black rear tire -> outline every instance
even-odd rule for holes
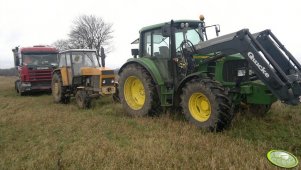
[[[15,83],[15,89],[17,93],[21,96],[24,96],[25,94],[25,92],[22,92],[21,89],[21,81],[20,80],[16,80]]]
[[[66,104],[70,102],[70,96],[65,96],[67,95],[66,91],[66,87],[63,86],[63,84],[61,76],[59,73],[54,73],[52,79],[51,87],[52,91],[52,95],[55,103],[62,103]]]
[[[131,116],[138,117],[150,115],[156,115],[160,113],[161,109],[159,102],[159,98],[157,92],[155,88],[155,84],[152,78],[148,72],[142,67],[138,65],[134,64],[130,64],[124,68],[120,74],[118,91],[119,91],[120,102],[127,113]]]
[[[187,120],[191,123],[195,125],[200,128],[212,131],[221,131],[230,125],[231,121],[233,117],[233,110],[231,106],[231,103],[227,95],[226,89],[222,87],[220,83],[209,79],[205,79],[201,80],[193,80],[187,83],[185,87],[183,88],[183,92],[181,96],[181,104],[182,110]]]

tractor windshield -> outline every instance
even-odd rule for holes
[[[198,31],[198,29],[192,28],[185,28],[187,29],[183,28],[185,29],[177,29],[175,33],[176,44],[176,48],[177,50],[180,49],[182,42],[188,40],[193,44],[191,45],[196,45],[203,41],[203,38],[199,35],[201,35]]]
[[[57,63],[57,54],[23,54],[22,58],[23,64],[24,65],[56,65]]]
[[[98,67],[100,66],[96,56],[96,53],[93,51],[80,51],[78,52],[72,52],[72,63],[73,67],[74,75],[80,75],[80,69],[83,67]]]
[[[81,67],[99,67],[99,64],[97,59],[96,56],[95,52],[72,52],[72,61],[73,65],[79,65]]]

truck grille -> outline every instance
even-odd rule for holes
[[[43,70],[41,70],[29,69],[29,81],[51,81],[51,79],[52,77],[51,78],[52,71],[51,69]]]
[[[247,81],[248,79],[248,62],[245,60],[235,60],[233,61],[227,61],[224,63],[223,70],[223,80],[226,82],[236,82],[238,78],[238,70],[246,69],[246,76],[243,77],[242,82]]]

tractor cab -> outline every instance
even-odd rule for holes
[[[61,52],[60,51],[59,58],[59,67],[65,67],[68,69],[68,73],[70,73],[70,77],[76,76],[80,76],[81,74],[81,69],[87,68],[96,68],[100,67],[99,61],[98,60],[96,56],[96,52],[95,50],[81,49],[71,49],[73,50],[69,50]]]

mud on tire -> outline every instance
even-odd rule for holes
[[[134,64],[130,64],[124,68],[120,74],[118,90],[119,92],[120,101],[124,108],[127,113],[131,116],[139,117],[149,115],[154,115],[160,113],[160,108],[158,95],[155,88],[155,84],[148,72],[142,67],[138,65]]]
[[[233,110],[231,106],[231,102],[227,96],[227,91],[222,87],[220,83],[209,79],[204,79],[200,80],[193,80],[187,83],[183,89],[183,92],[181,96],[181,104],[182,110],[187,120],[198,127],[204,129],[212,131],[221,131],[230,125],[231,121],[233,117]]]

